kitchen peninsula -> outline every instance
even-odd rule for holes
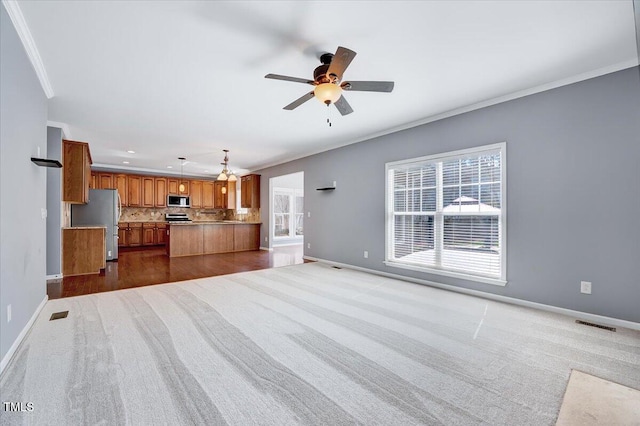
[[[253,250],[259,250],[261,222],[224,221],[177,223],[171,223],[167,225],[167,232],[166,245],[168,257],[174,257],[221,253],[235,252]]]

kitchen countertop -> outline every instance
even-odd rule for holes
[[[169,223],[169,225],[187,226],[192,225],[215,224],[223,225],[236,224],[259,225],[262,223],[260,222],[236,221],[231,221],[226,220],[222,221],[196,221],[183,223],[175,222]]]
[[[106,225],[102,226],[97,225],[93,226],[79,226],[63,227],[62,229],[64,230],[69,229],[73,230],[86,229],[106,229],[107,227]]]

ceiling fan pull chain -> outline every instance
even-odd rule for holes
[[[331,114],[330,103],[327,103],[327,122],[330,128],[332,126],[331,119]]]

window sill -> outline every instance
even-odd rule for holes
[[[495,278],[486,277],[467,274],[456,272],[442,270],[429,268],[413,265],[390,261],[384,261],[383,263],[387,266],[421,272],[425,273],[445,276],[488,284],[499,286],[506,286],[507,282],[508,281]]]

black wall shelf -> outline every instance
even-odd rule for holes
[[[322,188],[318,188],[315,190],[322,191],[329,191],[337,189],[334,187],[324,187]]]
[[[64,166],[57,160],[46,159],[31,157],[31,161],[35,163],[36,165],[44,167],[61,168]]]

